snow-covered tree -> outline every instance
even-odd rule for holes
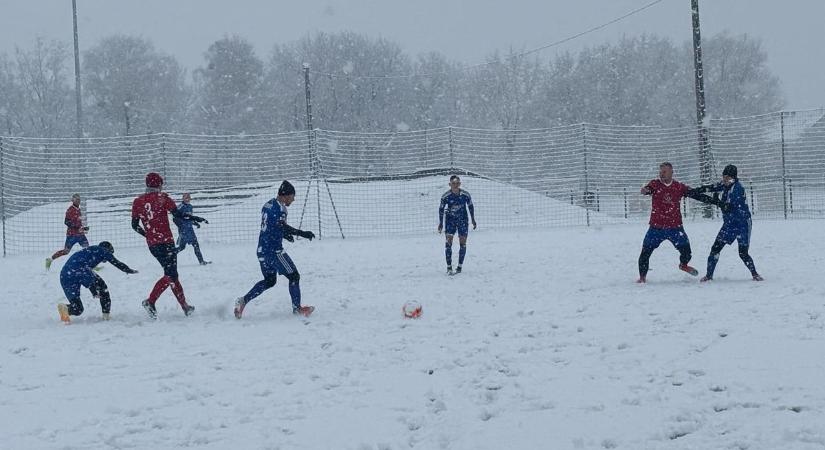
[[[15,78],[19,90],[20,102],[13,113],[18,116],[22,134],[30,136],[49,137],[73,136],[75,127],[75,114],[73,90],[70,86],[67,62],[71,55],[66,44],[58,41],[48,41],[38,38],[31,50],[16,49],[16,74]]]
[[[157,51],[152,43],[144,38],[121,35],[115,35],[103,39],[85,53],[83,58],[84,94],[89,100],[86,116],[88,133],[96,135],[126,135],[126,123],[128,114],[130,134],[165,131],[170,132],[180,131],[187,104],[187,88],[185,84],[185,72],[175,58]]]
[[[195,70],[196,108],[193,115],[195,126],[205,132],[214,134],[261,133],[276,131],[267,126],[271,123],[272,111],[264,106],[268,88],[263,85],[264,70],[263,63],[257,56],[251,43],[239,36],[223,37],[211,45],[205,54],[205,66]]]

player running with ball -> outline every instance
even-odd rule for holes
[[[235,301],[234,314],[237,319],[241,319],[246,305],[265,291],[275,286],[279,273],[289,280],[289,291],[292,303],[293,314],[309,317],[314,310],[314,306],[305,306],[301,305],[300,276],[295,265],[283,248],[283,238],[293,243],[295,235],[311,240],[315,237],[313,232],[300,230],[287,225],[287,207],[291,205],[295,198],[295,187],[285,180],[280,186],[276,197],[267,202],[262,209],[262,218],[257,251],[261,271],[264,278],[253,286],[249,292]]]

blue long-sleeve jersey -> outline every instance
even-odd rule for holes
[[[263,206],[262,211],[261,228],[259,238],[257,253],[260,255],[270,255],[283,249],[284,228],[283,225],[286,224],[287,216],[287,207],[279,203],[275,197]]]
[[[728,185],[722,182],[713,185],[712,192],[721,192],[721,201],[728,206],[725,209],[727,210],[723,212],[723,222],[733,224],[745,224],[751,218],[751,214],[749,208],[744,188],[737,178],[732,184]]]
[[[123,263],[116,259],[112,253],[97,245],[92,245],[78,252],[71,256],[64,266],[61,272],[70,275],[92,269],[103,262],[108,262],[119,269],[125,272],[131,271],[131,269]]]
[[[442,196],[438,212],[439,216],[439,225],[443,225],[445,219],[452,221],[461,221],[466,222],[468,219],[467,211],[469,210],[469,216],[474,220],[474,208],[471,196],[467,191],[460,189],[457,194],[449,190]]]
[[[187,218],[192,215],[193,211],[192,205],[181,202],[177,208],[182,218],[175,217],[173,220],[175,224],[178,228],[179,234],[190,236],[194,234],[193,222],[192,218]],[[186,218],[182,217],[185,216]]]

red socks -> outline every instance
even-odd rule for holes
[[[171,287],[172,291],[181,307],[185,307],[187,305],[183,288],[179,281],[180,280],[172,280],[169,276],[165,276],[157,281],[151,292],[148,300],[150,304],[154,305],[159,297],[168,287]]]

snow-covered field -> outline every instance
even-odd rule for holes
[[[636,260],[645,225],[529,231],[481,231],[471,235],[465,274],[445,277],[441,236],[305,241],[287,247],[302,273],[304,300],[318,309],[308,321],[291,316],[284,280],[249,306],[241,322],[231,316],[232,301],[260,278],[252,240],[242,245],[206,244],[203,254],[215,264],[199,267],[189,249],[181,258],[182,281],[197,314],[185,319],[168,291],[159,302],[160,321],[149,322],[139,307],[161,270],[145,248],[117,250],[117,256],[141,272],[130,277],[109,266],[101,272],[113,294],[113,321],[101,322],[99,307],[84,291],[87,312],[68,327],[58,322],[55,305],[62,297],[57,274],[65,258],[45,273],[41,254],[0,259],[2,318],[0,322],[0,447],[5,449],[114,448],[451,449],[615,448],[634,449],[820,449],[825,447],[825,283],[822,276],[821,221],[757,221],[751,253],[766,282],[752,282],[732,247],[724,250],[714,283],[705,285],[677,270],[677,252],[664,245],[653,255],[649,285],[636,285]],[[719,223],[687,224],[694,248],[694,264],[701,270]],[[399,309],[406,300],[420,300],[425,310],[420,320],[404,320]]]

